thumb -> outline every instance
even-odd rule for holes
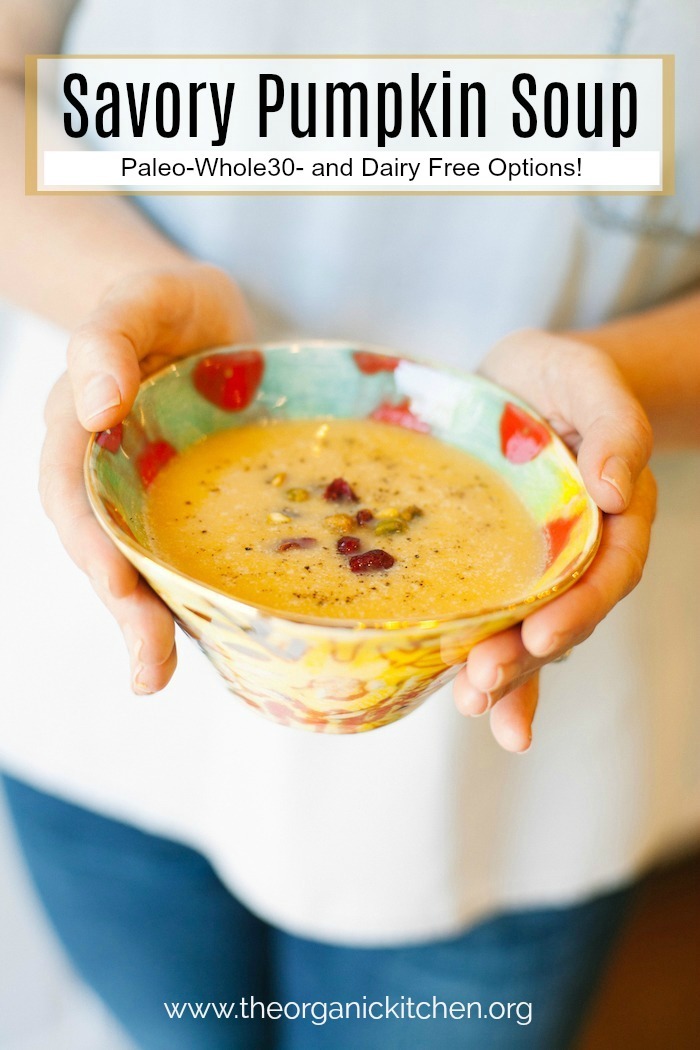
[[[119,423],[129,411],[136,396],[141,378],[138,352],[132,338],[120,329],[117,318],[108,310],[99,314],[76,330],[70,341],[68,349],[68,366],[78,418],[83,427],[90,431],[104,430]]]
[[[642,407],[627,387],[617,368],[607,355],[593,348],[586,347],[583,353],[575,356],[568,380],[569,392],[570,422],[582,438],[576,458],[586,487],[600,508],[607,513],[620,513],[628,507],[635,484],[651,455],[653,438],[651,427]]]
[[[119,423],[129,411],[137,394],[143,371],[151,371],[173,359],[198,350],[221,345],[252,337],[252,325],[239,289],[223,272],[214,267],[194,263],[168,270],[138,273],[117,284],[86,322],[75,331],[68,346],[68,366],[78,418],[87,431],[103,430]]]
[[[627,386],[622,375],[609,355],[592,345],[578,339],[535,330],[513,333],[502,340],[489,352],[480,369],[483,374],[517,393],[536,408],[578,453],[578,464],[588,490],[600,508],[606,513],[620,513],[628,506],[635,483],[651,454],[652,432],[644,411]]]

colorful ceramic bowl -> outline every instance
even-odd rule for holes
[[[300,344],[225,348],[182,359],[143,382],[133,409],[123,424],[93,437],[87,451],[85,477],[92,508],[107,533],[171,609],[185,632],[197,641],[234,693],[252,708],[276,722],[318,732],[353,733],[380,727],[403,717],[454,676],[476,642],[516,622],[573,584],[592,560],[599,542],[600,514],[585,489],[572,455],[546,424],[518,399],[480,378],[365,347],[317,342]],[[207,434],[256,420],[320,417],[369,418],[431,434],[486,461],[515,489],[545,533],[550,556],[535,587],[514,604],[449,618],[406,621],[376,622],[342,621],[285,614],[239,601],[172,568],[149,550],[144,523],[145,490],[167,460]]]

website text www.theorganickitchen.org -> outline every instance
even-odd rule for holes
[[[415,1000],[409,996],[402,995],[397,998],[388,996],[370,999],[364,995],[361,1000],[345,1001],[266,1002],[249,995],[230,1002],[163,1002],[164,1009],[171,1020],[216,1018],[223,1021],[268,1020],[304,1020],[319,1027],[331,1022],[359,1020],[374,1021],[409,1020],[417,1021],[448,1020],[460,1021],[472,1020],[510,1021],[524,1027],[532,1022],[532,1003],[495,1001],[487,1004],[479,1002],[446,1001],[434,996],[426,1000]]]

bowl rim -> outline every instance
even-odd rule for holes
[[[458,628],[479,620],[506,618],[511,624],[518,622],[545,603],[562,594],[577,582],[593,561],[601,542],[603,515],[588,491],[578,469],[576,457],[548,422],[528,403],[512,392],[479,374],[377,344],[336,339],[295,339],[233,343],[205,349],[176,359],[141,380],[135,401],[143,389],[154,385],[167,374],[176,372],[182,360],[190,362],[215,354],[241,350],[258,350],[265,354],[277,352],[299,352],[305,349],[343,350],[395,357],[494,391],[525,410],[546,427],[555,446],[565,453],[581,483],[582,492],[595,521],[579,554],[566,573],[558,575],[547,588],[507,604],[483,607],[470,612],[431,617],[394,619],[358,618],[345,619],[306,615],[278,609],[242,599],[177,569],[119,530],[105,508],[96,488],[96,472],[92,465],[92,454],[100,431],[90,434],[83,461],[83,478],[90,506],[100,526],[123,553],[131,552],[140,560],[152,563],[161,570],[228,605],[239,606],[267,619],[346,633],[350,630],[381,634],[399,629],[437,630],[443,627]]]

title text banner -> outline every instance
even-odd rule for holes
[[[673,191],[673,68],[670,56],[505,57],[461,56],[209,56],[33,56],[27,63],[27,192],[226,193],[429,193],[616,192],[669,193]]]

